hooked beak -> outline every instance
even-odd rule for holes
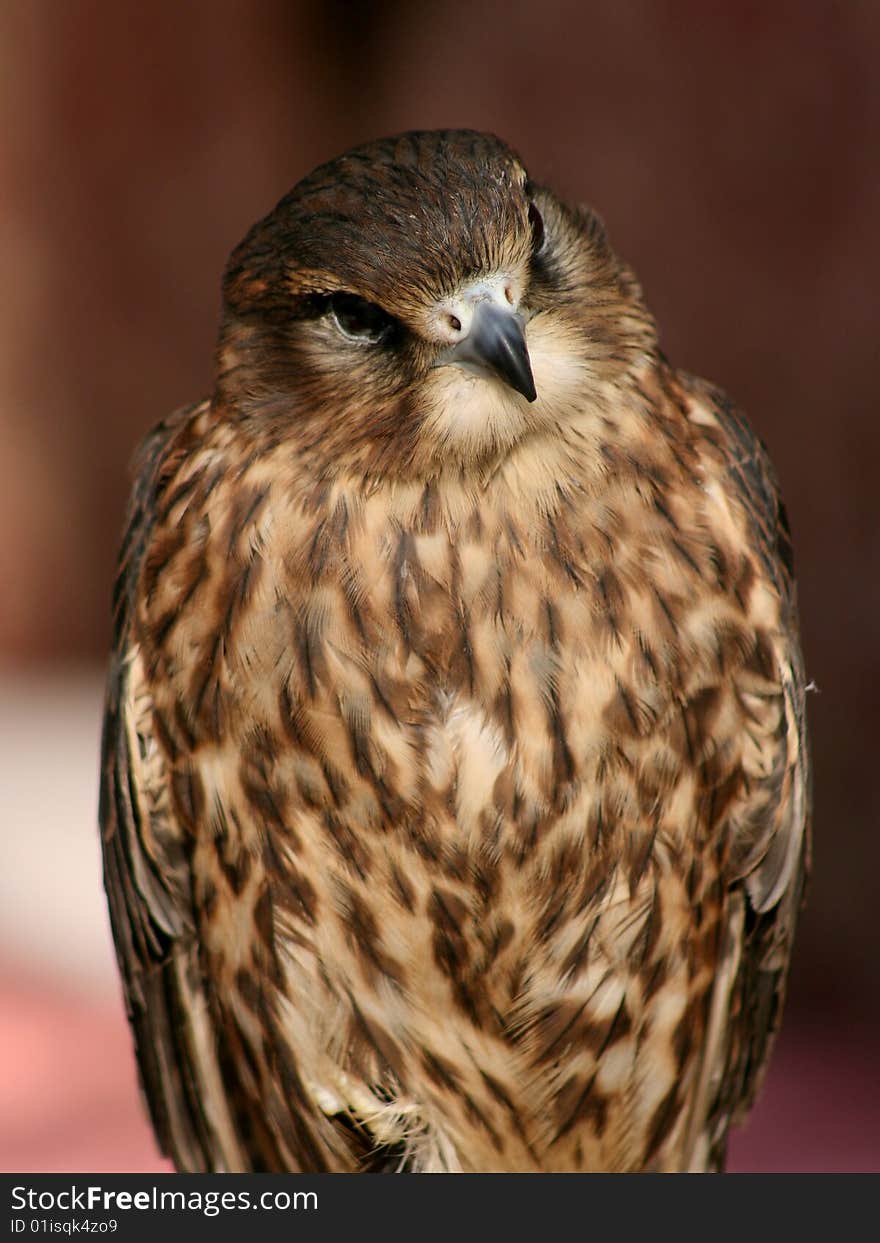
[[[483,299],[475,303],[469,331],[466,336],[447,351],[443,361],[483,375],[490,374],[500,379],[531,402],[535,401],[537,396],[524,334],[525,322],[521,315],[489,299]]]

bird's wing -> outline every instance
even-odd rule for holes
[[[169,804],[163,761],[152,732],[150,699],[131,625],[135,588],[151,525],[158,472],[175,433],[194,407],[179,411],[157,427],[141,448],[121,553],[114,599],[114,643],[107,687],[102,745],[100,817],[106,893],[142,1086],[160,1145],[181,1170],[243,1169],[244,1163],[228,1108],[209,1002],[205,992],[194,925],[186,842]]]
[[[701,1074],[694,1100],[685,1155],[690,1169],[723,1165],[726,1130],[731,1120],[743,1117],[754,1100],[780,1019],[793,936],[809,866],[811,781],[805,708],[806,684],[799,642],[790,534],[773,467],[760,441],[723,393],[703,382],[686,376],[685,385],[691,399],[714,419],[713,443],[722,453],[728,487],[738,498],[747,513],[751,546],[782,605],[780,623],[774,638],[769,680],[776,688],[766,694],[742,694],[748,717],[745,791],[731,817],[732,850],[729,901],[712,998]]]

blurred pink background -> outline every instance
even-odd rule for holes
[[[794,530],[807,665],[821,692],[810,703],[816,774],[815,873],[798,943],[785,1025],[758,1109],[731,1146],[736,1170],[880,1171],[880,941],[876,917],[880,843],[875,757],[880,739],[880,603],[876,383],[880,194],[880,4],[737,0],[713,7],[693,0],[443,4],[203,0],[186,6],[8,0],[0,9],[0,269],[5,273],[0,315],[0,1170],[162,1170],[141,1107],[106,922],[95,824],[102,665],[108,642],[110,588],[133,448],[153,421],[209,388],[223,261],[249,225],[314,164],[365,138],[409,128],[460,125],[497,131],[521,152],[535,177],[600,210],[616,248],[636,267],[671,360],[721,383],[746,409],[778,465]]]

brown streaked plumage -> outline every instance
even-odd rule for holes
[[[722,1167],[728,1130],[750,1107],[777,1025],[808,853],[808,758],[790,543],[771,465],[743,418],[717,389],[669,368],[634,277],[609,248],[597,217],[530,183],[517,157],[498,139],[467,132],[409,134],[362,147],[316,170],[251,231],[229,261],[215,394],[162,422],[142,446],[121,557],[105,725],[101,812],[106,888],[144,1090],[160,1144],[181,1170],[702,1170]]]

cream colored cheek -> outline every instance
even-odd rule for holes
[[[476,447],[480,444],[511,440],[527,426],[527,416],[520,406],[522,400],[507,391],[500,381],[471,375],[456,366],[439,367],[428,380],[425,389],[426,430],[441,439]]]
[[[577,333],[561,324],[553,323],[548,316],[538,315],[528,322],[526,333],[526,341],[537,392],[537,403],[557,407],[572,405],[582,396],[587,368],[581,356],[582,348]]]

